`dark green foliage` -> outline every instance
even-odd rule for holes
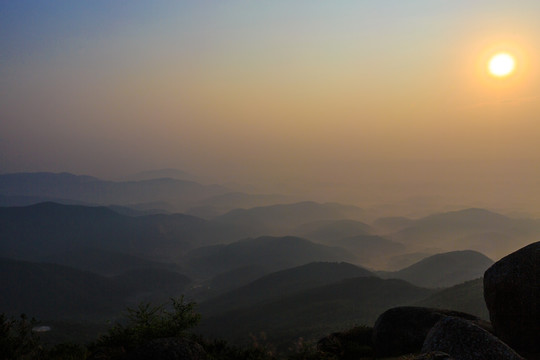
[[[299,338],[295,343],[293,349],[292,347],[291,352],[287,357],[288,360],[337,360],[340,359],[333,354],[326,353],[319,351],[314,343],[310,342],[306,342],[303,338]]]
[[[85,359],[89,354],[88,349],[83,345],[71,343],[63,343],[55,346],[47,352],[46,360],[76,360]]]
[[[334,358],[346,360],[351,360],[366,357],[372,357],[373,353],[373,346],[372,342],[373,328],[365,326],[356,326],[351,329],[343,332],[336,332],[322,339],[316,344],[319,351],[329,357],[333,356]]]
[[[127,320],[126,324],[116,323],[108,332],[97,341],[96,346],[119,347],[130,349],[154,339],[185,336],[187,330],[195,326],[200,321],[200,314],[195,312],[195,303],[191,302],[185,303],[183,296],[178,299],[171,299],[171,303],[157,306],[153,306],[148,303],[142,303],[135,309],[127,308]]]
[[[32,330],[32,329],[36,323],[35,319],[28,319],[23,313],[19,319],[8,318],[5,314],[0,314],[0,355],[2,360],[29,359],[37,359],[43,357],[43,349],[40,343],[39,338]]]
[[[241,347],[229,344],[227,341],[219,339],[211,340],[206,339],[201,336],[199,336],[194,339],[200,344],[201,344],[211,359],[220,360],[277,360],[276,354],[272,347],[255,340],[251,346]]]

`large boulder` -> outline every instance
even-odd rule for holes
[[[540,355],[540,242],[535,242],[499,260],[484,273],[484,296],[494,330],[498,337],[520,353],[529,356],[533,354]]]
[[[429,352],[438,351],[446,353],[456,360],[477,360],[481,359],[498,360],[524,360],[515,351],[499,339],[483,329],[469,321],[463,319],[452,317],[446,317],[441,320],[431,329],[426,338],[421,350],[423,352]]]
[[[406,354],[418,352],[422,347],[426,336],[433,326],[442,319],[449,316],[458,317],[472,321],[487,329],[490,328],[489,323],[469,314],[455,311],[418,307],[397,307],[388,310],[379,316],[374,326],[373,335],[373,343],[375,355],[379,357],[398,356]]]

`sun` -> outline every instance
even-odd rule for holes
[[[489,59],[488,67],[490,74],[496,77],[505,77],[513,73],[514,69],[515,71],[516,64],[515,60],[513,56],[507,53],[498,53]]]

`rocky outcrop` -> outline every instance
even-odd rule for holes
[[[153,340],[138,348],[129,353],[125,358],[127,360],[145,360],[149,359],[172,360],[207,360],[208,358],[206,352],[199,343],[183,338],[163,338]]]
[[[478,360],[482,359],[497,360],[524,360],[518,354],[499,339],[483,329],[467,320],[453,317],[446,317],[441,320],[431,329],[426,338],[421,351],[423,352],[440,351],[448,354],[456,360]]]
[[[397,307],[389,310],[380,315],[375,324],[373,334],[373,344],[376,357],[395,356],[419,352],[428,333],[434,325],[442,319],[449,316],[457,317],[472,321],[487,329],[490,328],[488,323],[472,315],[456,311],[415,307]]]
[[[488,308],[495,333],[500,339],[522,354],[533,354],[530,358],[539,358],[540,352],[540,242],[535,242],[503,258],[490,267],[484,274],[484,297]]]

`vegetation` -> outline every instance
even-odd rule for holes
[[[103,335],[88,345],[65,343],[49,346],[43,342],[33,328],[38,322],[33,319],[29,320],[24,314],[18,319],[8,318],[5,314],[0,314],[0,352],[2,360],[24,360],[28,359],[51,360],[85,360],[92,354],[98,353],[101,359],[113,360],[122,357],[128,352],[155,339],[168,338],[187,338],[201,345],[211,359],[224,360],[337,360],[339,354],[319,350],[316,344],[300,338],[285,352],[279,352],[274,345],[270,343],[263,332],[258,336],[251,335],[251,344],[242,347],[230,344],[224,340],[216,339],[212,340],[189,332],[199,321],[201,316],[195,310],[195,302],[185,302],[183,296],[177,299],[171,299],[170,303],[155,306],[148,303],[141,303],[135,308],[128,308],[126,312],[127,318],[124,323],[116,323]],[[366,337],[358,349],[344,348],[348,352],[353,351],[358,355],[370,355],[369,345],[370,328],[358,327],[346,333],[344,337]]]
[[[142,303],[135,309],[127,308],[127,315],[128,320],[126,324],[117,323],[104,335],[97,341],[96,346],[115,346],[122,347],[128,350],[151,340],[160,338],[177,337],[181,337],[186,335],[186,330],[190,329],[196,325],[200,319],[200,314],[195,312],[195,303],[191,302],[185,303],[183,296],[178,299],[172,298],[170,306],[172,310],[167,309],[167,304],[157,306],[153,306],[149,303]]]
[[[32,330],[32,329],[36,323],[36,319],[28,319],[23,313],[19,319],[8,318],[5,314],[0,314],[0,353],[3,357],[3,359],[31,359],[38,358],[43,351],[38,337]]]

